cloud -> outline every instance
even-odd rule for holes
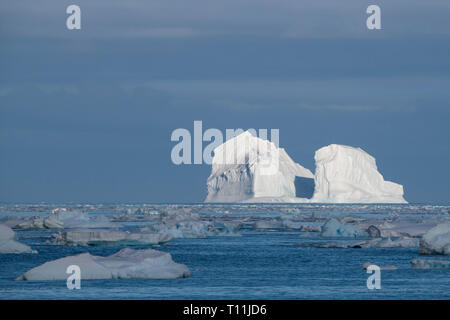
[[[427,34],[450,34],[450,5],[448,1],[439,0],[427,1],[418,0],[376,1],[382,10],[382,31],[369,33],[365,25],[367,15],[365,10],[370,3],[366,1],[354,0],[342,1],[328,0],[314,1],[278,0],[233,0],[221,1],[199,0],[154,0],[150,1],[130,0],[126,1],[114,0],[77,0],[82,12],[82,32],[85,37],[103,38],[120,37],[136,37],[149,38],[153,37],[232,36],[260,36],[306,38],[341,37],[370,37]],[[20,1],[5,1],[0,4],[1,28],[1,35],[6,36],[12,35],[50,37],[66,37],[69,30],[65,30],[66,8],[72,1],[50,0],[24,0]]]

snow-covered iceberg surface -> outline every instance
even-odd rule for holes
[[[15,233],[12,229],[5,225],[0,224],[0,254],[15,253],[37,253],[28,246],[14,240]]]
[[[28,271],[15,280],[34,280],[38,281],[51,280],[66,280],[68,276],[66,272],[68,266],[73,265],[79,266],[81,271],[81,280],[106,279],[168,279],[189,277],[190,273],[189,270],[185,265],[176,263],[172,260],[171,254],[151,249],[141,250],[136,250],[125,248],[114,254],[106,257],[94,256],[88,253],[84,253],[55,260],[45,263]]]
[[[361,149],[342,145],[332,144],[316,151],[315,156],[316,167],[315,178],[315,189],[313,198],[313,202],[328,203],[407,203],[403,197],[403,186],[389,181],[385,181],[383,177],[378,171],[375,159],[370,155]]]
[[[450,255],[450,222],[446,222],[436,226],[425,233],[420,241],[419,253],[423,255]]]
[[[239,202],[257,198],[293,198],[298,197],[311,198],[313,191],[313,175],[311,171],[294,162],[283,149],[278,147],[272,142],[255,137],[248,131],[228,140],[214,150],[214,157],[212,163],[212,171],[207,181],[208,194],[205,202]]]
[[[295,202],[322,203],[407,203],[403,197],[403,186],[394,182],[386,181],[378,170],[375,158],[359,148],[334,144],[322,148],[316,151],[315,156],[316,170],[314,176],[310,171],[292,160],[284,149],[278,147],[272,142],[255,137],[248,131],[230,139],[215,149],[212,164],[212,171],[207,180],[208,195],[205,202]]]

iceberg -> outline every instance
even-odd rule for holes
[[[52,235],[53,243],[57,245],[109,245],[132,244],[138,245],[139,244],[150,245],[166,243],[172,239],[172,236],[166,234],[150,232],[115,231],[96,229],[81,229],[79,230],[75,230],[63,231],[56,234]]]
[[[259,197],[270,203],[270,199],[303,197],[307,198],[312,196],[313,190],[313,175],[311,171],[294,162],[289,156],[284,149],[278,147],[272,142],[253,136],[249,130],[228,140],[214,150],[214,157],[212,163],[212,170],[207,182],[208,195],[205,202],[240,202],[245,201],[258,202]]]
[[[26,245],[14,240],[15,234],[13,230],[6,225],[0,224],[0,254],[17,253],[36,253],[38,252],[33,250],[28,246]]]
[[[315,191],[311,202],[330,203],[407,203],[403,197],[403,186],[393,182],[385,181],[383,177],[378,171],[375,159],[370,155],[361,149],[342,145],[332,144],[316,151],[315,156],[316,169],[315,176]]]
[[[304,203],[407,203],[403,196],[403,186],[390,181],[386,181],[378,170],[375,159],[362,149],[349,146],[333,144],[323,147],[316,151],[315,158],[316,169],[314,174],[308,169],[293,161],[283,148],[279,148],[272,142],[253,136],[249,130],[239,135],[230,139],[215,149],[211,173],[207,180],[207,196],[204,202],[248,202],[261,203],[269,202]]]
[[[450,222],[445,222],[434,227],[424,234],[420,241],[419,249],[419,253],[423,255],[450,255]]]
[[[106,257],[98,256],[94,256],[88,253],[84,253],[47,262],[26,272],[15,280],[41,281],[52,280],[66,280],[68,276],[66,272],[68,266],[73,265],[79,266],[81,271],[81,280],[108,279],[165,279],[184,278],[190,275],[189,269],[185,265],[176,263],[172,259],[171,254],[151,249],[141,250],[136,250],[125,248],[114,254]]]

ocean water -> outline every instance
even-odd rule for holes
[[[255,221],[289,217],[304,224],[319,225],[331,217],[348,217],[378,221],[389,219],[403,219],[420,223],[424,222],[450,219],[450,206],[413,205],[384,206],[376,205],[343,206],[331,205],[206,205],[191,205],[169,206],[175,210],[181,207],[198,212],[206,221],[212,216],[229,220],[244,221],[238,236],[215,236],[204,238],[179,238],[152,248],[171,253],[173,261],[187,265],[191,272],[191,276],[183,279],[158,280],[81,280],[81,290],[68,290],[65,281],[15,281],[14,279],[30,269],[47,261],[88,251],[94,255],[107,256],[120,250],[124,246],[59,246],[44,244],[55,230],[15,231],[18,240],[38,250],[39,254],[0,254],[0,299],[450,299],[450,270],[411,270],[410,260],[420,257],[416,248],[342,249],[330,248],[299,247],[295,244],[316,241],[350,241],[344,238],[324,238],[313,232],[309,233],[284,228],[267,230],[259,230],[251,227]],[[367,260],[380,266],[395,265],[398,270],[381,270],[381,290],[367,290],[366,282],[369,274],[361,267]],[[3,206],[1,216],[47,215],[51,206],[32,207],[23,205],[18,207]],[[107,206],[84,206],[90,216],[101,216],[111,217],[129,207],[121,205]],[[131,228],[148,224],[145,220],[122,223],[123,228]],[[153,208],[159,211],[168,205],[160,205]],[[134,245],[134,249],[149,247]]]

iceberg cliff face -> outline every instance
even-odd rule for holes
[[[261,198],[296,198],[296,184],[303,184],[296,182],[300,179],[304,179],[303,185],[312,184],[313,174],[309,170],[294,162],[283,149],[279,148],[273,143],[253,136],[251,132],[247,131],[223,143],[214,150],[214,156],[212,164],[212,171],[207,181],[208,195],[205,202],[238,202]]]
[[[315,156],[316,167],[315,178],[315,190],[312,202],[343,203],[407,203],[403,197],[403,186],[389,181],[385,181],[383,177],[378,171],[375,159],[370,155],[361,149],[347,146],[332,144],[316,151]]]
[[[360,148],[333,144],[317,150],[315,154],[316,170],[315,175],[291,159],[284,149],[276,147],[274,143],[253,136],[251,132],[247,131],[227,141],[215,149],[212,165],[212,171],[207,181],[208,194],[205,202],[298,202],[321,203],[407,203],[403,197],[403,185],[384,180],[383,176],[378,171],[375,159]]]

